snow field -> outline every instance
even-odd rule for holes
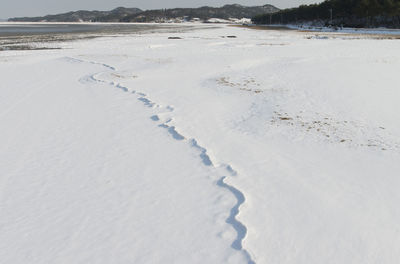
[[[0,228],[5,234],[3,257],[11,262],[55,260],[59,263],[79,262],[197,263],[395,263],[399,256],[399,200],[398,187],[400,118],[397,103],[400,95],[395,78],[400,61],[399,42],[388,40],[339,38],[335,35],[322,39],[310,37],[310,33],[283,31],[259,31],[225,26],[211,27],[180,33],[158,33],[72,42],[68,50],[17,53],[5,52],[1,69],[6,77],[1,86],[2,94],[0,116],[2,123],[0,138],[5,151],[1,151],[2,191],[0,203],[5,216],[0,219]],[[167,39],[176,35],[183,39]]]

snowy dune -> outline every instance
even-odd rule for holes
[[[396,263],[400,256],[400,177],[400,112],[397,107],[400,95],[396,78],[400,63],[400,42],[396,40],[354,39],[350,36],[325,33],[324,39],[313,33],[289,31],[259,31],[236,27],[199,25],[197,29],[175,33],[158,33],[109,37],[53,44],[64,49],[41,51],[4,51],[0,53],[1,90],[0,105],[0,258],[6,263],[308,263]]]

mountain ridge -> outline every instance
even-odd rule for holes
[[[69,12],[51,15],[40,16],[34,17],[17,17],[8,19],[8,21],[15,22],[43,22],[41,21],[50,22],[80,22],[84,21],[101,22],[118,22],[119,18],[128,15],[136,14],[144,11],[138,8],[132,8],[118,7],[110,11],[102,11],[94,10],[90,11],[86,10],[71,11]]]
[[[165,22],[176,19],[187,20],[196,18],[205,21],[210,18],[227,19],[234,18],[238,19],[245,18],[250,18],[262,14],[268,14],[278,12],[280,9],[268,4],[261,6],[245,6],[237,4],[231,4],[220,7],[214,7],[206,6],[195,8],[178,8],[164,9],[142,10],[138,8],[132,8],[118,7],[110,11],[102,11],[92,10],[94,11],[81,10],[58,14],[34,17],[18,17],[7,19],[11,22]]]

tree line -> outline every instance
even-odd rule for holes
[[[254,24],[286,24],[290,23],[319,22],[320,24],[338,26],[367,27],[385,26],[395,28],[400,27],[400,0],[327,0],[319,4],[302,5],[297,8],[285,9],[272,14],[264,14],[256,16],[252,19]]]

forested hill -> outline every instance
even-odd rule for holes
[[[272,15],[268,14],[260,15],[253,17],[254,24],[277,24],[300,23],[312,23],[316,25],[327,25],[353,27],[378,27],[383,26],[391,28],[400,28],[400,0],[328,0],[319,4],[305,5],[295,8],[282,10]]]
[[[86,10],[74,11],[66,13],[53,15],[49,15],[41,17],[27,17],[11,18],[7,21],[16,22],[43,22],[41,21],[50,22],[78,22],[82,21],[105,22],[119,22],[120,19],[124,17],[142,12],[142,10],[138,8],[129,8],[119,7],[115,9],[110,11],[88,11]]]
[[[168,20],[173,19],[186,17],[188,19],[197,18],[203,21],[205,21],[211,18],[227,19],[234,18],[240,19],[243,18],[250,18],[259,14],[268,14],[276,12],[280,10],[274,6],[270,5],[256,6],[244,6],[237,4],[233,4],[231,5],[225,5],[221,7],[213,7],[205,6],[197,8],[180,8],[168,9],[148,10],[141,13],[131,15],[123,18],[121,21],[126,22],[148,22]]]
[[[180,21],[188,20],[196,18],[205,21],[211,18],[228,19],[232,18],[237,19],[246,18],[250,18],[258,14],[268,14],[281,10],[271,5],[257,6],[244,6],[236,4],[219,7],[214,7],[186,8],[163,9],[153,10],[148,10],[144,11],[137,8],[126,8],[120,7],[111,11],[88,11],[84,10],[54,15],[49,15],[42,17],[33,17],[11,18],[8,21],[21,22],[38,22],[42,21],[49,22],[78,22],[82,21],[99,22],[170,22],[175,20]]]

